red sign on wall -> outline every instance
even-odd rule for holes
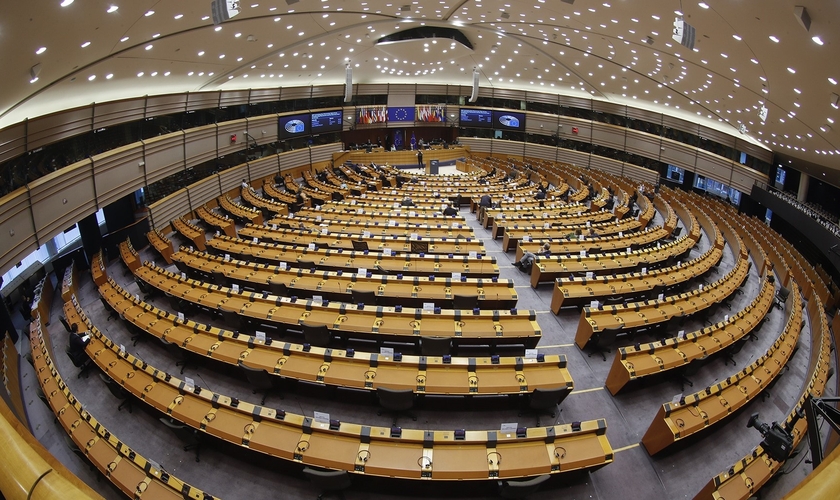
[[[574,134],[578,134],[578,129],[577,127],[573,127],[572,129],[572,133]]]

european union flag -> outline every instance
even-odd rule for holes
[[[391,122],[415,122],[415,109],[413,105],[409,107],[388,107],[387,111],[388,121]]]

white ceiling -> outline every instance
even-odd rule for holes
[[[344,83],[346,63],[354,66],[353,83],[415,83],[471,85],[472,68],[479,67],[481,86],[555,92],[638,106],[694,120],[736,134],[740,124],[745,124],[749,135],[772,150],[840,170],[839,110],[830,105],[831,94],[840,92],[840,59],[833,49],[840,46],[840,2],[823,0],[709,0],[705,2],[669,0],[576,0],[572,5],[560,0],[302,0],[289,6],[286,0],[243,0],[241,14],[218,27],[211,24],[209,0],[77,0],[62,8],[69,0],[5,1],[0,5],[0,62],[4,75],[0,96],[0,127],[68,107],[141,95],[189,91],[331,84]],[[474,52],[447,40],[410,42],[377,47],[373,43],[382,36],[421,25],[458,27],[473,42]],[[670,39],[676,10],[697,30],[696,50],[692,52]],[[813,21],[809,33],[794,16],[795,5],[805,5]],[[770,111],[765,124],[757,113],[763,103]],[[40,64],[37,81],[31,82],[30,69]],[[822,46],[811,40],[820,36]],[[653,45],[643,42],[650,35]]]

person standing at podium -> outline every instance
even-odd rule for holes
[[[424,166],[423,159],[423,155],[422,151],[418,151],[417,155],[418,161],[418,166],[422,168]]]

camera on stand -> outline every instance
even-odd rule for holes
[[[761,433],[764,438],[761,444],[762,447],[771,458],[779,462],[784,462],[791,454],[793,447],[793,439],[790,433],[776,422],[770,424],[764,423],[759,420],[759,413],[752,413],[747,424],[747,428],[754,427]]]

